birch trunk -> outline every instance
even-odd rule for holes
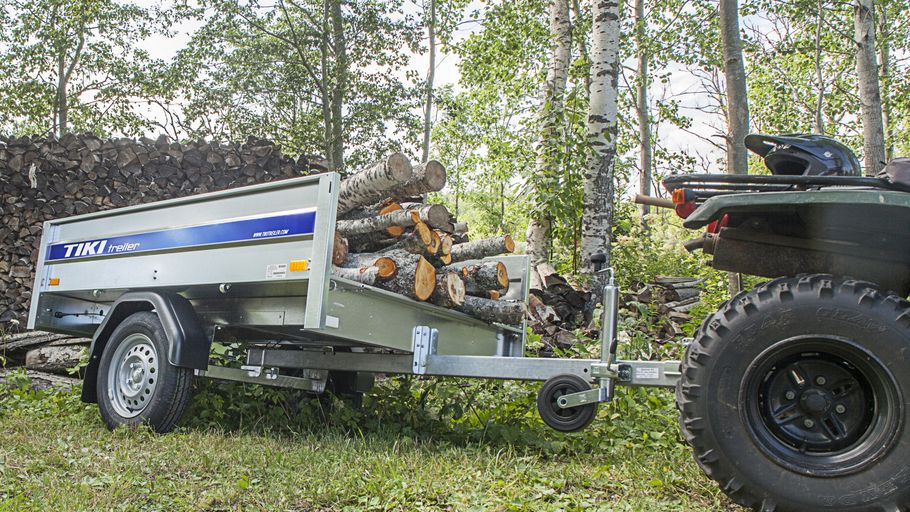
[[[398,267],[397,272],[392,278],[377,283],[378,286],[393,292],[423,301],[429,299],[436,287],[436,270],[425,258],[402,251],[388,254],[396,261]]]
[[[397,261],[392,257],[382,254],[359,253],[361,254],[350,254],[345,262],[339,266],[340,268],[355,269],[360,269],[370,267],[376,267],[378,270],[377,277],[380,279],[388,279],[392,277],[397,273],[398,267]]]
[[[443,189],[446,183],[447,176],[445,167],[439,162],[435,160],[429,160],[417,165],[413,166],[412,175],[408,182],[393,191],[392,197],[396,199],[404,199],[421,197],[430,192],[437,192]]]
[[[436,4],[435,0],[429,0],[429,7],[430,11],[427,25],[429,44],[429,57],[425,98],[424,115],[424,129],[422,149],[422,157],[421,161],[426,162],[429,158],[432,124],[432,112],[433,102],[436,53]]]
[[[409,211],[405,210],[398,210],[387,214],[372,217],[350,220],[338,220],[336,224],[336,232],[344,236],[359,235],[377,232],[385,232],[392,236],[397,236],[393,233],[402,234],[396,230],[391,233],[385,230],[391,227],[406,228],[414,225],[414,221]]]
[[[750,120],[746,81],[739,21],[739,5],[737,0],[719,0],[720,28],[723,47],[726,100],[727,132],[726,138],[727,160],[727,174],[748,174],[748,151],[744,143],[745,136],[748,135]],[[741,285],[739,275],[731,272],[728,276],[728,288],[731,296],[739,292]]]
[[[874,0],[856,0],[854,4],[854,14],[856,53],[856,64],[863,131],[864,173],[868,176],[874,176],[882,169],[886,160],[881,98],[878,75],[875,41]]]
[[[584,204],[581,246],[582,271],[589,274],[594,273],[590,259],[593,254],[604,252],[609,260],[613,211],[613,172],[618,122],[617,104],[620,63],[619,49],[620,39],[620,3],[616,0],[595,0],[593,4],[593,25],[592,30],[591,73],[592,85],[587,124],[587,134],[590,147],[584,185]],[[594,275],[593,290],[603,290],[598,280],[602,276]],[[599,299],[599,291],[595,294]]]
[[[636,112],[638,117],[640,148],[640,158],[639,193],[646,196],[651,196],[652,165],[653,155],[651,140],[651,130],[649,106],[649,55],[647,45],[647,21],[645,17],[645,9],[644,0],[635,0],[635,17],[636,25],[635,38],[638,51],[638,73],[636,86],[637,92]],[[650,213],[650,207],[646,204],[640,204],[640,212],[643,217]]]
[[[880,78],[882,105],[882,118],[885,149],[885,161],[891,161],[894,157],[894,129],[892,120],[891,83],[892,85],[891,66],[891,32],[888,23],[887,9],[883,6],[879,13],[878,20],[878,26],[880,69]]]
[[[334,63],[334,82],[332,90],[332,135],[333,161],[336,166],[335,170],[340,172],[344,170],[344,132],[343,107],[348,86],[348,69],[349,63],[347,53],[342,6],[342,0],[331,0],[331,9],[330,16],[332,27]]]
[[[354,281],[370,286],[374,285],[378,280],[379,268],[374,266],[367,267],[349,268],[339,267],[335,266],[332,271],[333,276],[334,276]]]
[[[563,100],[571,54],[571,27],[568,0],[551,0],[549,6],[549,31],[551,40],[546,81],[542,89],[539,124],[540,132],[537,149],[536,170],[537,196],[553,193],[559,173],[559,155],[562,139],[561,130],[564,111]],[[546,262],[551,238],[549,213],[545,205],[537,204],[534,209],[527,229],[528,253],[531,263]]]

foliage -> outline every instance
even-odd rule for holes
[[[141,134],[150,129],[150,121],[141,113],[143,102],[160,94],[160,70],[163,66],[137,44],[155,34],[166,34],[173,19],[171,11],[143,8],[133,4],[108,0],[14,0],[0,5],[0,130],[17,134],[61,132],[61,115],[68,115],[70,130],[109,133]]]

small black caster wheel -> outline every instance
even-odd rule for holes
[[[566,395],[591,389],[590,383],[575,375],[566,374],[553,377],[546,381],[539,391],[537,401],[538,411],[544,423],[555,430],[563,432],[576,432],[588,426],[596,416],[597,408],[597,402],[570,408],[561,408],[558,404],[559,398]]]

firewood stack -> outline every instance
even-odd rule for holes
[[[587,328],[590,319],[586,316],[585,307],[591,297],[591,293],[573,285],[564,277],[557,273],[550,264],[543,263],[530,271],[529,325],[534,332],[541,335],[544,346],[543,351],[538,355],[548,355],[556,348],[564,349],[573,345],[578,339],[574,331]],[[596,331],[588,329],[581,334],[591,337],[597,336]]]
[[[344,179],[340,187],[333,255],[333,274],[338,277],[377,287],[412,298],[463,312],[487,322],[514,325],[521,324],[524,314],[523,304],[499,299],[508,291],[509,278],[505,265],[496,261],[476,261],[487,257],[514,252],[514,241],[507,235],[488,239],[468,241],[466,224],[457,222],[443,205],[426,203],[422,198],[428,193],[441,190],[446,184],[446,170],[437,160],[414,165],[402,154],[394,153],[383,160]]]
[[[282,154],[280,147],[270,141],[251,137],[243,142],[221,143],[202,141],[178,143],[165,137],[132,139],[128,138],[103,139],[91,134],[67,134],[59,139],[52,136],[38,136],[11,138],[0,135],[0,253],[0,322],[5,330],[14,327],[7,323],[15,320],[25,325],[43,221],[57,218],[299,176],[326,171],[320,159],[301,155],[295,159]]]
[[[649,283],[640,283],[632,287],[630,292],[622,295],[624,314],[646,320],[637,324],[644,330],[650,329],[647,333],[655,338],[658,343],[663,343],[676,339],[685,334],[681,326],[694,320],[689,311],[699,303],[703,280],[687,277],[656,277]]]

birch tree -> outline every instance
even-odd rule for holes
[[[651,195],[652,164],[653,156],[649,100],[649,56],[647,36],[647,20],[645,16],[645,0],[635,0],[634,8],[635,12],[635,39],[638,55],[638,67],[636,81],[636,112],[638,120],[639,138],[639,192],[643,195]],[[640,211],[642,218],[649,213],[649,205],[641,204]]]
[[[538,199],[554,193],[558,182],[562,134],[561,130],[563,114],[563,95],[565,91],[571,54],[571,27],[569,15],[569,6],[567,0],[552,0],[549,6],[549,30],[551,38],[546,80],[541,91],[541,99],[536,167],[532,182]],[[526,235],[527,243],[527,252],[532,265],[536,265],[547,261],[551,237],[551,218],[546,206],[546,201],[538,200],[532,211]]]
[[[429,156],[432,127],[432,117],[434,86],[436,59],[436,0],[429,0],[429,11],[426,22],[428,34],[428,65],[426,89],[425,95],[422,152],[421,162],[425,162],[429,160]]]
[[[875,37],[874,0],[856,0],[854,4],[854,15],[856,54],[856,69],[859,91],[860,107],[863,130],[864,171],[866,175],[875,175],[883,168],[886,159],[881,97],[876,52]]]
[[[620,4],[618,0],[595,0],[593,6],[592,46],[591,55],[591,94],[588,113],[587,129],[590,145],[590,151],[584,186],[584,204],[581,248],[582,270],[588,274],[594,271],[590,260],[592,255],[603,250],[609,261],[614,196],[613,172],[616,149],[618,121],[618,78],[620,70],[619,46],[620,42]],[[594,291],[598,298],[602,287],[595,276]]]

